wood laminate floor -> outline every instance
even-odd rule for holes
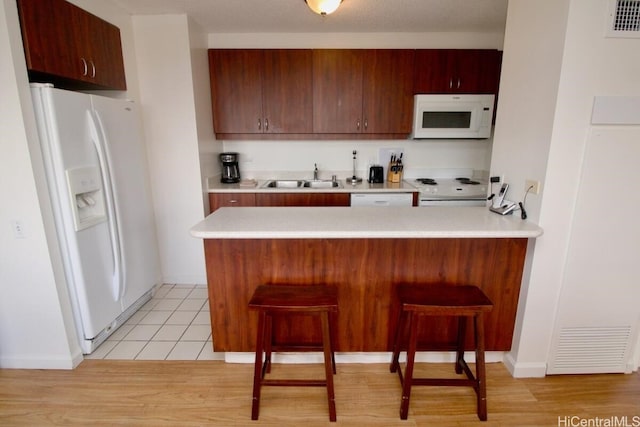
[[[638,373],[630,374],[555,376],[537,379],[514,379],[501,363],[487,364],[489,421],[482,423],[476,417],[473,389],[454,387],[415,387],[412,393],[409,420],[399,420],[400,386],[397,375],[389,373],[388,364],[339,364],[335,382],[338,423],[329,423],[325,388],[263,387],[259,421],[251,421],[252,364],[226,364],[220,361],[152,361],[86,360],[73,371],[49,370],[0,370],[0,426],[93,425],[200,426],[299,426],[512,426],[640,426],[640,377]],[[271,375],[323,377],[322,365],[276,365]],[[420,364],[415,374],[450,375],[453,368],[448,364]]]

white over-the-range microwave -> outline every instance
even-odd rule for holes
[[[491,133],[494,104],[495,96],[482,94],[423,94],[414,96],[414,116],[412,138],[417,139],[485,139],[490,137]]]

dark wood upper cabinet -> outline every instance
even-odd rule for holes
[[[77,7],[73,7],[74,27],[76,35],[78,55],[83,72],[85,67],[83,61],[87,61],[87,72],[83,74],[80,80],[113,89],[126,90],[126,83],[120,31],[117,27]]]
[[[412,128],[413,96],[412,92],[414,69],[414,50],[407,50],[392,49],[366,51],[364,74],[363,93],[363,106],[364,132],[370,134],[409,134]]]
[[[313,50],[313,99],[314,105],[313,132],[323,134],[402,134],[407,135],[411,130],[413,71],[414,50],[364,50],[348,49],[324,50]]]
[[[61,87],[76,89],[103,89],[126,90],[126,84],[120,32],[117,27],[87,12],[64,0],[17,0],[27,67],[31,81],[53,82]]]
[[[412,131],[413,95],[417,93],[462,93],[497,94],[500,74],[501,53],[497,50],[483,49],[322,49],[308,50],[292,49],[211,49],[209,53],[214,128],[219,139],[406,139]]]
[[[293,49],[258,50],[254,49],[210,49],[209,59],[214,127],[216,134],[261,134],[312,133],[312,87],[311,50]]]
[[[262,65],[263,53],[259,50],[209,50],[209,61],[211,84],[214,127],[216,133],[262,133],[262,122],[263,118],[262,105],[262,91],[263,69]]]
[[[19,9],[22,35],[27,67],[30,72],[41,72],[71,78],[77,73],[76,42],[72,25],[59,25],[63,22],[69,22],[73,6],[68,2],[57,0],[19,0],[17,4]]]
[[[364,51],[360,50],[324,49],[313,51],[313,132],[318,133],[356,133],[361,131],[363,111],[363,89]]]
[[[415,64],[415,70],[414,93],[433,93],[437,94],[458,93],[497,94],[499,83],[501,64],[501,51],[489,49],[420,49],[416,51]]]

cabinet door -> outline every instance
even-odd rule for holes
[[[312,79],[312,56],[310,50],[287,49],[277,49],[263,51],[264,65],[263,83],[262,87],[263,123],[264,133],[309,133],[313,132],[312,119]]]
[[[450,59],[449,50],[435,49],[422,49],[416,51],[415,64],[414,89],[414,93],[450,93],[453,85],[453,80]]]
[[[365,51],[363,86],[363,132],[372,134],[399,133],[410,134],[412,125],[413,98],[414,50],[388,49],[390,50],[369,50]]]
[[[77,56],[76,61],[81,69],[79,79],[91,83],[107,88],[121,90],[126,90],[126,83],[122,53],[120,30],[115,26],[75,6],[72,9],[72,19],[75,36],[77,43]]]
[[[453,91],[461,93],[496,94],[497,92],[499,80],[499,56],[497,50],[477,50],[462,50],[452,51],[451,56],[455,77],[452,79],[454,84]]]
[[[302,193],[256,193],[256,205],[259,206],[344,206],[350,206],[350,197],[349,193]]]
[[[104,89],[125,90],[126,86],[120,32],[117,27],[64,0],[19,0],[18,5],[26,60],[31,79],[35,81],[53,81],[63,87],[86,89]]]
[[[246,206],[250,207],[256,205],[256,193],[209,193],[210,212],[213,212],[221,207],[235,207]]]
[[[211,49],[209,53],[209,61],[212,97],[212,104],[214,128],[216,133],[246,133],[251,134],[263,132],[262,93],[263,67],[263,50]]]
[[[363,68],[363,61],[364,55],[362,50],[340,50],[322,49],[313,51],[313,132],[318,133],[358,133],[362,130]]]
[[[498,89],[501,58],[498,50],[470,49],[424,49],[416,51],[414,93],[465,93],[496,94]]]
[[[27,67],[30,73],[43,73],[56,75],[65,78],[76,78],[80,73],[81,65],[76,55],[76,42],[72,25],[70,23],[73,5],[65,1],[59,0],[19,0],[17,4],[19,13],[24,48]]]
[[[479,77],[477,81],[477,93],[486,94],[498,94],[499,90],[500,76],[501,72],[502,52],[497,50],[478,50],[478,62],[479,60],[478,73]]]

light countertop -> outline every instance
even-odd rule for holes
[[[242,239],[359,238],[535,238],[542,235],[542,229],[534,223],[521,219],[519,215],[502,216],[491,212],[485,207],[281,207],[225,207],[219,209],[194,226],[190,231],[192,236],[205,239]]]
[[[301,192],[318,193],[326,192],[337,193],[370,192],[418,192],[419,190],[414,186],[405,181],[397,183],[386,182],[378,184],[371,184],[364,180],[360,183],[353,185],[349,183],[344,179],[340,179],[342,186],[341,188],[265,188],[261,187],[269,180],[259,179],[255,180],[256,185],[250,186],[244,186],[238,183],[233,184],[221,183],[219,177],[207,179],[207,185],[208,193],[246,192],[251,193],[297,193]],[[294,178],[283,178],[286,179],[296,179]]]

